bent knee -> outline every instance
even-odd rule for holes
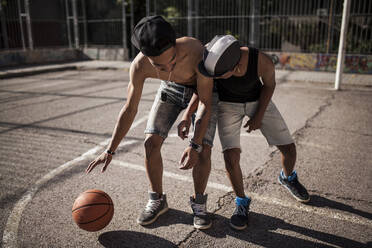
[[[290,156],[295,156],[296,154],[296,145],[293,143],[290,144],[277,146],[280,151],[285,155]]]
[[[160,151],[160,149],[162,145],[164,139],[158,135],[154,135],[152,134],[147,136],[144,142],[144,146],[146,151],[146,155],[150,155],[153,151]]]
[[[232,148],[234,149],[229,149],[224,151],[224,155],[225,165],[227,170],[233,169],[234,167],[239,166],[240,158],[240,149],[238,148]]]

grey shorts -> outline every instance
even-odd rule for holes
[[[161,84],[159,88],[150,112],[147,124],[145,131],[145,134],[156,134],[160,136],[165,139],[167,138],[169,131],[177,119],[179,115],[188,105],[190,101],[193,94],[196,90],[195,88],[185,86],[171,82],[161,81]],[[214,125],[208,128],[207,132],[203,140],[203,144],[207,144],[213,147],[213,141],[215,133],[217,120],[217,115],[214,119]]]
[[[246,116],[253,117],[258,107],[258,101],[254,102],[240,103],[225,102],[221,101],[218,104],[218,127],[220,139],[223,151],[234,148],[241,148],[240,143],[240,135],[243,118]],[[284,145],[293,143],[294,141],[283,118],[273,102],[270,101],[264,115],[260,129],[270,146],[277,145]]]

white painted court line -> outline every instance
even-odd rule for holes
[[[32,199],[35,194],[39,189],[42,186],[50,180],[68,168],[96,153],[110,142],[111,138],[109,138],[100,143],[99,145],[89,150],[80,156],[66,163],[51,171],[36,182],[29,190],[25,192],[21,198],[14,206],[8,218],[3,234],[3,248],[13,248],[18,247],[17,242],[17,237],[19,225],[23,212],[26,206]],[[147,112],[146,115],[136,121],[132,124],[131,129],[135,128],[142,123],[148,119]],[[140,142],[136,140],[128,140],[119,145],[120,147]]]
[[[347,221],[356,224],[368,226],[372,227],[372,221],[366,218],[360,217],[345,213],[341,213],[330,210],[302,204],[296,202],[286,201],[279,199],[265,196],[252,192],[245,193],[254,200],[262,202],[269,204],[280,205],[278,206],[289,208],[322,216],[329,218],[337,219],[343,221]],[[141,171],[146,171],[145,166],[114,160],[110,163],[112,164],[130,169]],[[193,183],[192,177],[182,175],[170,172],[164,171],[163,174],[166,177],[182,181]],[[214,189],[220,190],[225,192],[229,192],[233,191],[231,187],[221,184],[208,181],[207,187]]]
[[[121,161],[117,160],[114,160],[110,163],[112,164],[130,169],[142,171],[146,171],[145,167],[141,165],[134,164]],[[170,172],[164,171],[163,172],[163,176],[181,181],[193,183],[193,181],[192,177],[190,177]],[[222,184],[214,183],[209,181],[207,185],[207,187],[208,187],[228,192],[232,191],[232,188],[228,186]]]
[[[13,248],[17,247],[17,237],[19,225],[21,219],[22,213],[27,205],[38,190],[42,186],[51,179],[78,162],[83,160],[93,155],[109,143],[111,138],[102,142],[97,146],[89,150],[80,156],[64,164],[53,170],[37,181],[33,187],[26,192],[14,206],[8,218],[3,235],[3,247],[9,248],[7,247]],[[273,204],[297,210],[315,214],[343,221],[347,221],[356,224],[372,227],[372,221],[365,218],[355,216],[345,213],[339,213],[331,210],[314,207],[312,206],[296,204],[292,202],[282,201],[284,200],[264,196],[251,192],[246,193],[255,200],[269,204]],[[131,169],[145,171],[144,166],[114,160],[110,163]],[[164,171],[163,176],[187,182],[193,182],[193,179],[190,177],[170,172]],[[223,184],[208,182],[207,187],[227,192],[231,192],[232,188]],[[131,129],[136,127],[146,120],[148,116],[145,116],[133,123]],[[127,140],[118,147],[121,147],[141,142],[137,140]],[[178,137],[177,134],[173,134],[169,137]]]

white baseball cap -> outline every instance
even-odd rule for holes
[[[239,41],[235,39],[232,35],[217,35],[209,42],[204,50],[203,57],[203,61],[201,61],[198,67],[200,72],[204,75],[208,77],[216,77],[221,76],[227,72],[232,70],[236,66],[240,59],[241,54]]]

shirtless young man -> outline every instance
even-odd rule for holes
[[[271,100],[275,87],[275,68],[270,57],[254,48],[242,47],[232,35],[216,36],[206,47],[203,60],[199,67],[201,73],[209,77],[213,77],[215,82],[219,99],[218,106],[218,130],[224,156],[226,170],[236,196],[236,208],[230,220],[230,224],[234,229],[241,230],[247,227],[249,206],[251,199],[245,195],[243,184],[242,172],[240,166],[240,155],[241,151],[240,140],[240,135],[243,118],[248,115],[249,119],[244,126],[248,133],[259,128],[270,146],[276,145],[282,156],[282,170],[278,179],[281,184],[286,187],[299,202],[307,202],[311,199],[306,189],[298,180],[297,175],[294,169],[296,158],[296,147],[285,122],[275,105]],[[180,137],[184,139],[185,135],[181,130],[186,130],[187,134],[190,116],[197,106],[196,101],[197,97],[194,96],[178,127]],[[217,125],[212,123],[212,118],[210,125]]]
[[[88,174],[99,164],[103,164],[102,173],[106,170],[119,144],[127,133],[135,118],[146,78],[156,78],[161,79],[161,84],[151,110],[145,132],[146,136],[144,144],[145,148],[145,163],[147,175],[150,182],[151,192],[149,192],[149,201],[137,220],[140,225],[148,225],[152,223],[162,214],[168,210],[166,196],[163,192],[162,182],[163,166],[161,152],[161,147],[177,117],[182,110],[186,108],[194,92],[197,92],[200,99],[196,121],[195,132],[189,146],[184,150],[180,162],[180,169],[193,169],[193,173],[195,195],[190,198],[190,203],[194,213],[194,227],[204,229],[211,227],[211,221],[206,211],[206,205],[207,197],[204,193],[210,171],[210,138],[204,137],[206,132],[210,117],[211,99],[213,84],[213,80],[201,74],[198,70],[198,64],[202,59],[203,47],[200,41],[189,37],[176,38],[175,32],[169,23],[160,16],[144,17],[135,27],[132,37],[132,42],[140,51],[132,63],[130,69],[130,79],[127,100],[120,113],[113,134],[112,139],[107,149],[91,163],[86,170]]]

